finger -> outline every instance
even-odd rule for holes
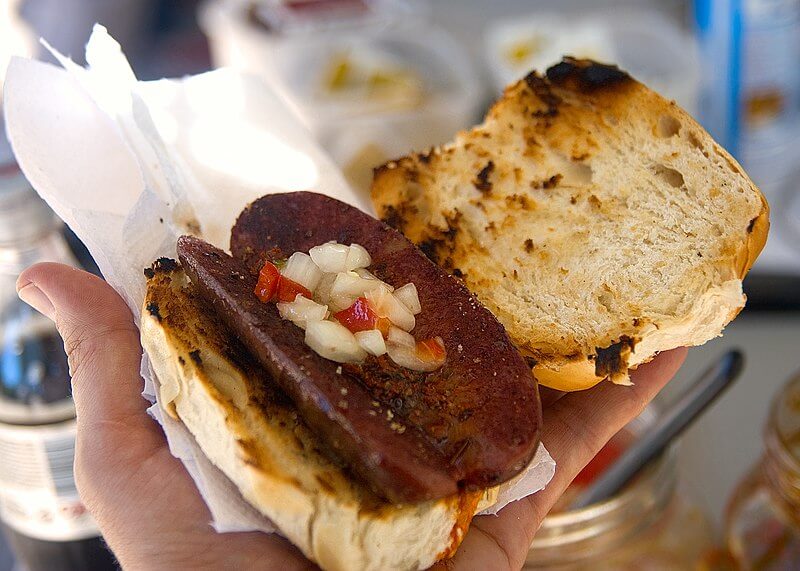
[[[586,391],[565,394],[544,411],[544,419],[542,441],[556,462],[556,472],[552,480],[544,490],[508,505],[498,515],[477,517],[453,561],[458,571],[475,569],[498,568],[499,562],[511,569],[522,567],[536,530],[542,520],[578,473],[620,429],[636,417],[674,375],[685,358],[686,348],[663,353],[631,374],[633,387],[618,386],[607,382]]]
[[[80,431],[91,431],[103,425],[123,425],[130,429],[143,428],[159,439],[151,443],[160,445],[162,441],[154,424],[143,412],[148,404],[141,396],[143,382],[139,374],[141,354],[138,332],[129,309],[116,292],[103,280],[91,274],[62,264],[42,263],[27,269],[18,277],[17,288],[20,298],[53,320],[61,334],[69,360],[73,391]]]
[[[157,424],[144,413],[148,404],[141,395],[143,382],[139,374],[141,355],[138,332],[128,307],[115,291],[103,280],[91,274],[62,264],[42,263],[25,270],[17,279],[17,290],[20,298],[53,320],[63,340],[69,363],[78,424],[76,455],[76,477],[86,499],[92,496],[97,478],[110,473],[109,460],[130,466],[140,463],[164,446],[164,438]]]
[[[675,374],[682,364],[688,351],[685,347],[660,354],[656,359],[631,372],[632,386],[621,386],[606,382],[589,391],[571,393],[560,400],[544,413],[544,434],[542,440],[558,466],[554,479],[538,499],[549,510],[573,479],[613,436],[632,420],[636,418]]]

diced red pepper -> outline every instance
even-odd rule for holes
[[[277,297],[278,301],[285,302],[293,302],[298,295],[302,295],[308,299],[312,299],[312,292],[302,285],[284,276],[281,275],[278,286]]]
[[[344,326],[353,333],[375,329],[380,318],[370,306],[368,301],[363,297],[359,297],[350,307],[335,314],[335,318]],[[388,326],[386,326],[387,331],[388,333]]]
[[[257,284],[255,288],[255,295],[263,302],[267,303],[273,300],[278,290],[281,279],[281,275],[277,267],[272,263],[267,261],[259,272],[259,276]]]
[[[445,348],[439,338],[430,338],[416,342],[416,348],[419,358],[425,361],[432,362],[444,361],[446,354]]]
[[[302,285],[281,275],[277,265],[269,261],[267,261],[260,271],[258,281],[255,290],[255,295],[264,303],[274,301],[289,302],[294,301],[297,295],[302,295],[310,299],[312,298],[312,293]]]

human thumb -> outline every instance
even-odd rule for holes
[[[62,338],[69,361],[73,392],[80,432],[104,424],[125,424],[147,422],[147,417],[142,414],[147,402],[141,397],[142,380],[139,374],[141,354],[138,332],[129,309],[116,292],[103,280],[91,274],[65,265],[53,263],[41,263],[28,268],[18,277],[17,290],[21,299],[54,321]]]

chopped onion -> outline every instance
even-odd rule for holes
[[[350,307],[354,303],[358,296],[344,295],[334,295],[329,297],[328,305],[332,313],[337,313],[346,309]]]
[[[326,305],[319,304],[302,296],[297,296],[293,302],[280,302],[276,304],[279,312],[282,318],[289,320],[302,329],[306,329],[308,323],[325,319],[328,315],[328,309]]]
[[[410,312],[414,315],[421,313],[421,307],[416,286],[412,283],[409,283],[393,291],[393,295],[403,303]]]
[[[393,324],[406,331],[411,331],[415,325],[415,320],[414,316],[404,304],[399,300],[387,289],[383,287],[381,287],[365,292],[365,296],[374,310],[379,316],[388,318]]]
[[[376,280],[380,281],[379,278],[364,268],[357,268],[352,271],[360,277],[365,279]]]
[[[347,246],[334,242],[329,242],[312,248],[309,252],[312,259],[322,271],[330,273],[336,273],[348,270],[347,262],[350,250]]]
[[[324,273],[314,292],[314,297],[317,302],[327,305],[330,300],[330,292],[337,275],[332,273]]]
[[[383,355],[387,351],[385,342],[380,331],[374,329],[355,333],[354,335],[360,346],[368,353],[375,356]]]
[[[434,371],[441,367],[445,360],[426,360],[419,357],[416,346],[412,347],[387,342],[387,352],[390,359],[398,365],[415,371],[430,372]]]
[[[416,348],[416,340],[411,334],[395,326],[390,326],[386,340],[388,344],[399,345],[412,348]]]
[[[346,270],[354,270],[358,268],[366,268],[371,265],[372,261],[370,255],[364,247],[358,244],[350,244],[346,262]]]
[[[353,271],[339,273],[336,278],[331,288],[330,293],[331,298],[344,295],[347,296],[359,297],[371,290],[382,287],[383,281],[362,278]]]
[[[390,291],[394,291],[394,287],[387,283],[382,281],[376,276],[364,268],[358,268],[353,270],[358,276],[364,279],[371,280],[379,282]]]
[[[310,348],[323,357],[339,363],[358,362],[367,357],[366,351],[361,347],[353,334],[346,328],[337,322],[326,320],[308,322],[305,337],[305,342]]]
[[[313,292],[321,280],[323,273],[309,255],[301,252],[295,252],[289,258],[281,273],[285,277],[303,286]]]

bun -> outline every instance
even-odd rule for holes
[[[409,155],[376,169],[371,195],[380,217],[410,238],[443,267],[460,278],[501,321],[520,350],[529,358],[538,382],[566,392],[588,388],[607,378],[622,385],[629,382],[628,371],[662,351],[685,345],[699,345],[717,336],[745,305],[741,282],[765,243],[769,224],[767,202],[742,169],[687,113],[615,67],[569,57],[542,76],[534,73],[508,88],[480,126],[458,134],[453,142],[425,153]]]
[[[455,552],[474,514],[495,502],[496,489],[412,505],[394,506],[380,499],[326,457],[317,438],[304,425],[288,400],[273,388],[271,382],[209,311],[205,311],[183,272],[170,260],[162,260],[149,276],[141,326],[142,343],[149,356],[160,385],[159,403],[170,415],[184,423],[206,456],[236,485],[244,498],[274,523],[279,530],[310,559],[326,570],[375,569],[422,569]]]

